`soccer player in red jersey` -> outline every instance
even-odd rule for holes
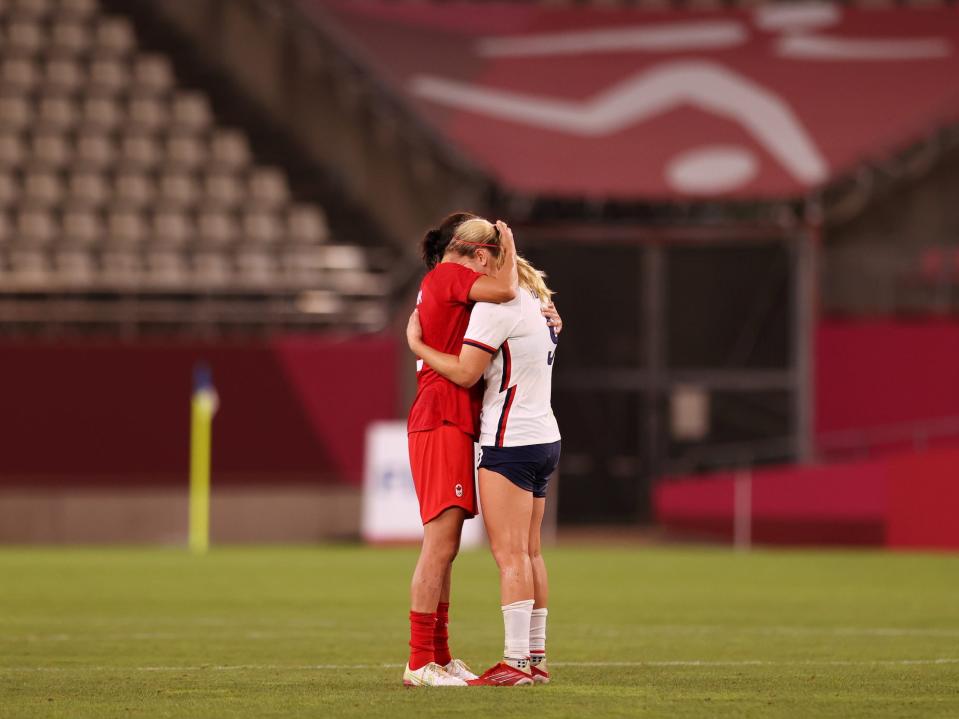
[[[404,675],[404,684],[412,686],[466,686],[466,681],[476,677],[462,661],[451,658],[447,631],[452,563],[458,551],[463,522],[477,513],[473,476],[474,440],[479,439],[479,417],[482,400],[482,388],[461,388],[420,362],[418,368],[418,390],[409,415],[408,428],[410,463],[424,527],[424,540],[411,584],[411,653]],[[518,285],[515,248],[510,230],[504,222],[491,223],[468,213],[456,213],[446,218],[439,228],[429,231],[422,243],[423,258],[430,270],[423,280],[417,305],[424,341],[444,352],[459,355],[473,302],[503,303],[515,299]]]
[[[546,627],[548,588],[546,567],[542,557],[540,533],[549,478],[558,464],[561,445],[559,428],[551,407],[551,379],[558,337],[552,322],[544,323],[542,314],[551,304],[551,293],[540,273],[521,257],[517,259],[520,290],[514,300],[503,304],[480,303],[473,309],[460,355],[445,353],[424,343],[416,311],[412,315],[406,332],[411,350],[438,373],[464,388],[472,388],[482,378],[486,379],[481,418],[482,459],[479,465],[479,487],[491,550],[500,569],[505,638],[503,659],[469,685],[519,686],[550,682],[546,661]]]

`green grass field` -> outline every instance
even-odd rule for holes
[[[553,589],[548,644],[554,683],[531,688],[405,689],[399,683],[407,642],[407,584],[416,553],[409,549],[320,548],[222,549],[200,558],[173,549],[0,549],[0,717],[390,717],[619,717],[631,716],[959,717],[959,556],[820,552],[756,552],[743,556],[722,549],[607,548],[559,548],[548,553]],[[452,631],[454,652],[480,670],[498,659],[503,643],[494,564],[485,550],[461,555],[454,576]]]

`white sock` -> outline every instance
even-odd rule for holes
[[[539,663],[545,657],[546,645],[546,626],[548,611],[547,607],[533,609],[531,615],[529,641],[529,645],[531,657],[531,662],[535,665]]]
[[[504,658],[509,662],[522,669],[526,669],[530,652],[530,625],[534,602],[533,598],[515,602],[501,607],[504,616],[505,636]]]

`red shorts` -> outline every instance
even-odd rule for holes
[[[443,425],[431,430],[413,432],[408,435],[410,464],[415,488],[419,502],[422,521],[425,525],[449,507],[462,507],[471,518],[477,514],[477,508],[474,478],[474,444],[471,437],[453,425]]]

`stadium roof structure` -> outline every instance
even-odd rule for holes
[[[868,10],[831,4],[764,4],[753,8],[686,12],[511,4],[397,3],[380,0],[307,0],[306,5],[324,16],[360,61],[386,81],[451,151],[491,178],[503,192],[526,197],[628,203],[764,202],[803,199],[850,178],[861,185],[864,166],[883,166],[959,121],[959,13],[955,7]]]

